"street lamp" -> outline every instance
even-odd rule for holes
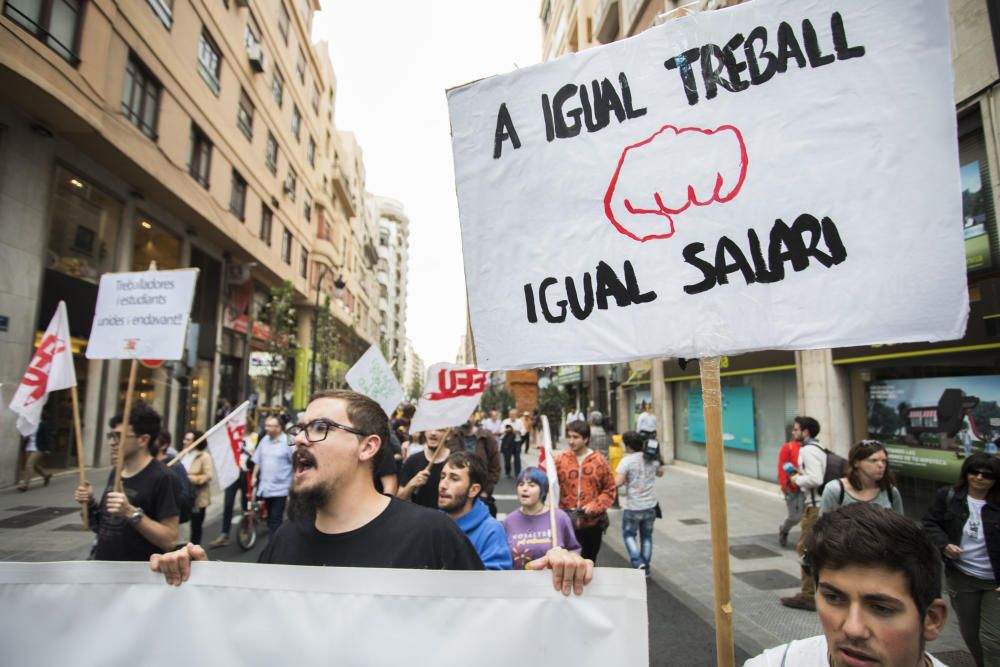
[[[332,271],[332,267],[326,264],[322,264],[322,269],[317,280],[314,310],[314,317],[311,337],[312,341],[311,347],[312,351],[310,382],[310,395],[315,394],[316,374],[316,342],[319,316],[320,312],[320,292],[322,283],[328,272]],[[341,274],[335,279],[334,284],[335,289],[342,290],[346,284]]]

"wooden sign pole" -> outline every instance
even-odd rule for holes
[[[73,385],[71,390],[76,446],[78,462],[80,486],[83,486],[86,482],[81,423],[77,387]],[[89,520],[88,501],[81,502],[82,508],[82,515],[83,529],[89,530]]]
[[[559,546],[557,539],[557,531],[555,509],[555,505],[550,499],[549,506],[549,511],[550,527],[552,539],[552,548],[555,548]]]
[[[121,482],[124,457],[125,440],[129,429],[130,413],[132,405],[138,363],[138,359],[132,359],[131,362],[129,375],[122,418],[122,422],[119,427],[119,433],[118,454],[116,458],[115,481],[114,486],[115,492],[122,493],[122,482]]]
[[[720,357],[703,358],[699,361],[703,397],[712,546],[713,581],[714,585],[717,665],[721,667],[733,667],[735,663],[729,554],[728,545],[728,526],[721,407]]]

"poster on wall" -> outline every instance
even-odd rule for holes
[[[885,443],[888,451],[890,468],[895,472],[907,477],[950,483],[956,482],[964,458],[975,451],[996,454],[1000,438],[1000,375],[881,380],[867,384],[867,418],[869,435]]]
[[[752,387],[722,387],[722,401],[723,442],[726,448],[750,451],[755,451],[754,407]],[[700,386],[694,386],[688,392],[688,428],[690,441],[704,444],[706,440],[703,406],[703,399]]]
[[[967,270],[972,271],[991,268],[992,263],[989,234],[987,229],[988,219],[988,191],[982,187],[982,174],[980,161],[976,160],[960,166],[960,174],[962,189],[962,201],[963,225],[966,253]]]

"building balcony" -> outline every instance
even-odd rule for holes
[[[349,180],[348,176],[344,173],[339,164],[333,166],[332,182],[337,200],[342,203],[346,217],[351,218],[355,217],[358,213],[357,199]]]
[[[619,0],[600,0],[594,12],[595,20],[595,36],[598,41],[605,44],[615,41],[620,30],[619,9]]]

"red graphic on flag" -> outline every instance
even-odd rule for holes
[[[227,421],[225,427],[234,459],[238,466],[240,455],[240,450],[241,444],[244,438],[246,422],[242,420],[236,423]]]
[[[472,369],[461,369],[451,370],[441,369],[438,376],[438,392],[426,394],[426,398],[430,400],[440,400],[466,396],[474,396],[481,393],[485,390],[488,372]]]
[[[25,373],[22,384],[33,388],[24,402],[25,408],[46,397],[49,374],[53,360],[56,355],[65,351],[67,347],[66,341],[48,333],[43,338]]]

